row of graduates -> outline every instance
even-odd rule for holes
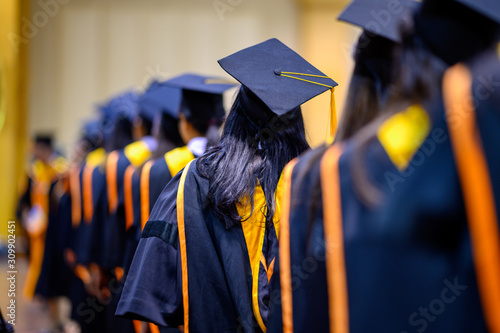
[[[364,28],[356,46],[355,63],[346,105],[335,140],[309,152],[300,105],[327,90],[333,90],[337,84],[277,39],[268,40],[219,60],[219,65],[242,85],[225,120],[220,141],[207,144],[202,138],[224,115],[207,116],[215,94],[220,107],[220,92],[230,87],[210,78],[193,83],[194,76],[175,77],[165,85],[181,88],[178,132],[187,145],[143,164],[155,148],[148,137],[124,147],[113,147],[96,169],[89,154],[68,192],[73,217],[81,216],[74,241],[74,269],[97,299],[108,302],[102,321],[89,331],[124,332],[131,330],[212,332],[227,331],[258,332],[326,331],[337,332],[500,332],[499,309],[500,248],[497,210],[500,206],[500,156],[495,148],[500,121],[498,93],[500,63],[498,51],[500,7],[492,2],[463,0],[385,1],[353,0],[339,18]],[[385,13],[388,24],[374,25],[374,13]],[[119,98],[115,111],[129,104]],[[109,143],[121,137],[113,130]],[[332,130],[336,119],[332,102]]]
[[[47,302],[55,332],[61,330],[66,318],[60,312],[60,296],[68,297],[71,302],[71,319],[79,325],[82,332],[140,332],[146,325],[119,318],[114,315],[122,286],[124,273],[129,266],[142,230],[156,199],[169,180],[190,161],[203,154],[207,146],[218,142],[218,129],[224,118],[223,93],[236,85],[224,79],[188,73],[163,82],[155,81],[142,93],[132,90],[118,94],[105,103],[98,106],[96,118],[85,122],[81,129],[80,138],[67,162],[52,152],[50,139],[43,135],[36,139],[34,167],[40,164],[50,171],[50,177],[41,177],[39,173],[30,172],[29,185],[20,200],[19,213],[29,237],[30,249],[30,265],[23,293],[28,297],[39,296]],[[32,198],[43,197],[43,210]],[[53,162],[64,165],[55,171]],[[51,153],[42,154],[44,148]],[[44,216],[34,220],[31,216]]]
[[[219,60],[221,67],[242,84],[225,122],[220,143],[188,165],[168,183],[158,198],[140,239],[117,307],[117,316],[156,323],[162,331],[207,332],[500,332],[500,235],[498,230],[500,202],[500,155],[497,148],[500,116],[497,86],[500,78],[500,6],[494,2],[462,0],[386,1],[353,0],[339,18],[364,28],[354,52],[355,66],[344,111],[335,140],[309,152],[299,105],[337,84],[277,40],[269,40]],[[385,17],[384,25],[375,18]]]

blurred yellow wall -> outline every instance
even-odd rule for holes
[[[7,232],[7,220],[16,220],[14,215],[20,177],[23,173],[25,128],[26,120],[26,96],[27,62],[26,53],[27,43],[23,42],[21,27],[21,17],[28,12],[27,2],[18,0],[2,0],[0,6],[0,54],[0,150],[1,154],[0,171],[0,240],[4,240]]]
[[[92,115],[94,104],[125,88],[146,86],[152,77],[165,78],[186,71],[196,71],[208,74],[227,76],[219,67],[216,60],[245,47],[276,37],[294,49],[339,83],[336,94],[339,113],[342,107],[352,64],[349,51],[357,29],[337,21],[336,17],[349,0],[275,0],[271,3],[266,0],[150,0],[146,1],[126,0],[52,0],[59,5],[47,8],[39,5],[45,1],[31,0],[31,16],[49,17],[46,21],[34,22],[36,32],[30,43],[30,95],[28,127],[30,134],[40,131],[54,133],[61,147],[69,154],[78,132],[79,120]],[[329,93],[304,106],[308,133],[313,146],[319,143],[325,138],[329,104]]]
[[[360,30],[345,23],[337,21],[337,17],[348,2],[348,0],[298,0],[300,7],[299,11],[300,17],[298,24],[300,37],[299,46],[304,57],[339,84],[335,89],[337,112],[337,118],[339,118],[343,107],[353,65],[351,54],[351,49]],[[328,132],[330,93],[326,93],[310,101],[303,106],[303,112],[310,143],[313,147],[323,142]]]
[[[46,0],[31,0],[31,16],[49,12],[48,21],[38,24],[36,36],[30,42],[30,96],[28,129],[31,134],[39,131],[54,132],[60,147],[70,154],[72,145],[77,138],[80,121],[93,115],[96,103],[101,102],[124,89],[135,87],[142,90],[154,76],[163,79],[188,71],[229,77],[218,65],[217,60],[241,49],[274,37],[296,49],[298,37],[298,8],[296,0],[170,0],[53,0],[60,5],[49,10],[40,5]]]

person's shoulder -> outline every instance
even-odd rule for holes
[[[195,158],[191,151],[189,150],[187,146],[182,146],[184,147],[179,147],[172,150],[168,152],[164,155],[164,159],[167,165],[172,177],[178,173],[181,170],[185,168],[187,164]]]
[[[168,167],[164,158],[162,157],[156,158],[158,159],[147,161],[143,169],[143,173],[145,168],[149,168],[150,178],[154,175],[158,175],[159,177],[162,173],[167,172],[168,174]]]
[[[186,173],[185,177],[185,181],[194,182],[201,185],[201,184],[205,185],[205,183],[208,187],[209,180],[206,176],[201,173],[198,167],[198,159],[193,159],[192,161],[188,162],[186,166],[180,171]]]
[[[315,149],[308,150],[298,157],[297,156],[296,162],[294,168],[294,173],[304,171],[307,169],[311,169],[315,168],[315,166],[319,164],[324,154],[328,148],[327,144],[323,144]]]
[[[347,142],[331,144],[331,145],[325,143],[318,147],[314,149],[307,151],[297,158],[296,163],[293,169],[292,179],[294,180],[298,178],[309,178],[319,176],[320,174],[321,165],[328,151],[337,150],[339,155],[344,155],[348,151],[352,151],[352,145],[349,139]]]

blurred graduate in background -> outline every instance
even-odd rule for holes
[[[33,157],[30,164],[25,189],[20,198],[17,211],[18,218],[21,222],[28,241],[29,265],[23,292],[24,296],[31,299],[35,295],[46,301],[49,307],[53,326],[58,325],[58,315],[55,308],[56,298],[60,292],[48,290],[41,286],[37,289],[37,285],[42,268],[46,237],[48,233],[48,226],[53,223],[55,207],[58,201],[56,188],[56,184],[61,178],[66,169],[66,159],[54,149],[52,135],[40,134],[35,137],[33,147]],[[50,239],[55,235],[48,235]]]
[[[184,74],[161,83],[153,82],[140,99],[139,108],[155,116],[156,121],[154,125],[155,135],[159,143],[158,148],[152,156],[151,160],[138,169],[131,170],[132,166],[126,171],[124,181],[125,197],[126,241],[122,266],[126,276],[144,226],[149,218],[149,214],[165,185],[190,161],[204,153],[208,141],[215,143],[219,141],[219,127],[224,118],[223,98],[222,93],[233,86],[232,84],[209,83],[213,81],[220,82],[220,79],[192,74]],[[150,324],[150,328],[154,333],[158,328]],[[135,327],[139,326],[135,320]]]

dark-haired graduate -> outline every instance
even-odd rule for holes
[[[419,2],[412,0],[404,0],[392,5],[387,0],[377,1],[362,0],[351,2],[340,15],[338,19],[362,28],[363,31],[357,41],[353,56],[354,60],[354,68],[349,84],[346,104],[340,120],[338,130],[335,137],[335,141],[342,141],[349,138],[359,131],[362,127],[374,120],[380,114],[392,88],[391,84],[394,72],[393,60],[396,48],[401,41],[399,30],[401,23],[411,18],[411,12],[417,8]],[[391,18],[382,26],[374,20],[373,13],[383,12]]]
[[[73,224],[79,228],[76,246],[74,250],[74,259],[79,264],[87,268],[89,275],[94,276],[98,275],[98,268],[101,258],[102,248],[103,226],[108,216],[109,210],[108,205],[105,167],[109,154],[114,151],[122,150],[133,141],[132,130],[132,124],[130,103],[120,102],[131,98],[129,92],[125,92],[112,98],[104,104],[98,106],[101,132],[94,139],[99,148],[90,153],[86,159],[81,174],[77,176],[75,181],[79,190],[74,193],[82,193],[73,199],[81,203],[73,215]],[[93,296],[98,296],[97,286],[88,285],[89,291]],[[89,280],[89,276],[83,278]]]
[[[105,308],[108,312],[105,328],[105,332],[134,332],[132,322],[114,316],[115,309],[119,298],[119,283],[123,275],[123,264],[127,239],[126,216],[127,208],[125,202],[125,180],[128,172],[142,166],[152,155],[157,148],[157,140],[151,135],[152,131],[154,116],[149,110],[141,107],[139,94],[132,91],[118,101],[117,108],[126,110],[132,123],[132,134],[135,141],[127,145],[121,150],[115,150],[108,155],[106,162],[106,184],[107,216],[103,222],[102,249],[99,265],[102,280],[99,288],[109,295],[103,299],[110,304]]]
[[[140,214],[138,220],[142,230],[148,220],[150,212],[163,189],[172,178],[192,160],[203,155],[210,141],[216,143],[219,139],[219,127],[225,116],[223,105],[223,93],[227,90],[232,88],[236,85],[220,78],[191,74],[184,74],[164,82],[165,88],[178,94],[178,98],[169,102],[173,105],[164,109],[179,118],[178,129],[167,129],[171,132],[176,131],[185,145],[169,151],[160,157],[145,164],[139,178],[140,198]]]
[[[69,249],[67,259],[75,267],[75,272],[81,278],[86,290],[91,297],[87,296],[77,306],[74,310],[81,323],[82,332],[97,332],[101,331],[112,332],[112,328],[124,332],[133,330],[130,322],[124,321],[119,322],[112,314],[114,310],[109,304],[109,284],[107,271],[102,269],[102,261],[105,224],[109,221],[110,213],[107,187],[106,166],[112,152],[119,152],[131,144],[133,132],[133,120],[136,114],[136,103],[137,97],[134,92],[126,91],[112,98],[104,105],[99,107],[102,132],[94,139],[105,149],[96,149],[86,157],[82,168],[76,169],[74,175],[70,177],[72,209],[72,221],[77,230],[76,244],[73,249]],[[93,299],[97,304],[98,311],[87,303],[86,299]]]
[[[320,151],[320,159],[313,153],[288,166],[284,172],[285,183],[280,248],[280,268],[282,307],[282,325],[273,326],[272,332],[315,331],[346,332],[500,332],[498,312],[500,308],[498,222],[491,186],[498,188],[498,169],[487,167],[470,106],[472,88],[448,87],[451,82],[460,83],[455,74],[450,82],[448,73],[442,90],[443,75],[448,67],[460,61],[468,61],[496,46],[500,16],[500,6],[488,1],[444,0],[425,0],[414,16],[414,24],[403,25],[401,42],[394,57],[395,86],[379,116],[348,139]],[[484,104],[475,89],[474,104],[486,106],[491,124],[498,124],[498,111],[495,122],[493,100]],[[498,150],[494,151],[489,140],[491,167],[498,158]],[[367,7],[368,12],[388,7]],[[471,112],[455,113],[457,107]],[[499,135],[490,128],[489,135]]]
[[[86,225],[83,220],[84,214],[82,197],[86,175],[84,171],[90,164],[103,162],[105,158],[105,153],[102,147],[102,125],[100,119],[87,121],[83,126],[80,134],[80,138],[73,151],[69,169],[62,182],[64,189],[59,202],[57,214],[58,213],[57,238],[52,241],[53,244],[61,254],[55,261],[66,266],[74,273],[69,277],[56,272],[49,279],[51,284],[56,284],[60,286],[69,285],[70,290],[68,294],[71,304],[71,318],[78,323],[81,332],[95,332],[100,323],[98,314],[91,323],[87,322],[87,316],[82,316],[79,306],[83,303],[88,296],[85,290],[85,283],[89,282],[87,269],[78,262],[80,238]],[[91,245],[86,243],[86,247]]]
[[[133,97],[127,91],[112,98],[103,105],[98,105],[99,117],[98,129],[84,132],[84,137],[88,138],[89,143],[94,149],[85,156],[81,166],[72,168],[70,172],[69,179],[71,210],[69,217],[71,222],[73,235],[71,244],[66,250],[66,261],[81,281],[74,286],[72,298],[73,302],[72,317],[79,322],[81,332],[98,332],[105,329],[106,319],[115,319],[106,315],[106,311],[96,311],[86,302],[90,295],[100,305],[108,303],[102,296],[107,292],[99,288],[103,275],[99,266],[102,250],[103,227],[108,215],[105,166],[109,152],[122,149],[132,142],[132,125],[130,104],[125,101]]]
[[[193,74],[184,74],[150,87],[141,98],[140,104],[142,108],[147,108],[162,118],[157,127],[157,134],[160,150],[162,142],[169,142],[163,146],[170,149],[162,152],[157,150],[153,155],[157,156],[146,163],[131,176],[127,169],[125,183],[125,197],[127,228],[127,243],[123,266],[125,274],[127,274],[143,229],[149,217],[150,212],[163,189],[170,180],[192,160],[202,155],[210,141],[219,142],[219,127],[225,116],[223,105],[223,92],[235,86],[224,79]],[[155,331],[154,327],[150,323],[150,330]]]
[[[419,5],[418,1],[408,0],[399,2],[395,7],[390,6],[391,1],[354,0],[343,10],[338,19],[364,29],[358,39],[353,53],[354,67],[351,77],[345,104],[335,137],[335,142],[342,142],[354,136],[364,127],[380,117],[384,111],[384,107],[394,87],[393,83],[395,54],[401,42],[399,30],[402,23],[411,20],[412,13]],[[297,331],[326,331],[328,323],[328,307],[325,301],[325,289],[315,287],[324,282],[326,266],[322,260],[313,263],[317,268],[314,276],[300,281],[300,287],[294,290],[294,301],[315,305],[304,308],[299,312],[294,312],[293,324]],[[297,226],[301,231],[296,234],[294,253],[294,263],[308,262],[309,259],[324,256],[324,242],[318,241],[318,234],[321,230],[309,228],[310,221],[297,219]],[[311,209],[315,208],[316,202],[321,201],[321,192],[312,190],[321,186],[320,179],[316,179],[312,170],[321,159],[329,145],[325,144],[301,156],[301,167],[297,177],[305,180],[301,184],[301,190],[312,191],[312,198],[301,192],[301,199],[311,204]],[[279,333],[283,328],[281,303],[277,303],[274,310],[270,331]],[[374,21],[374,13],[386,12],[391,18],[382,26]],[[275,272],[278,280],[279,266]],[[294,273],[303,276],[298,270]],[[309,211],[301,211],[303,215]],[[316,319],[311,322],[312,315]],[[315,256],[311,257],[312,252]]]
[[[184,332],[209,332],[226,331],[265,332],[269,312],[270,288],[278,246],[282,170],[286,163],[308,149],[300,105],[313,97],[334,87],[336,83],[275,38],[264,42],[238,52],[219,61],[221,67],[242,84],[225,122],[220,143],[192,162],[167,185],[157,201],[144,230],[127,279],[117,312],[118,315],[150,321],[169,328],[183,327]]]
[[[55,203],[54,198],[54,185],[60,178],[66,169],[66,159],[55,151],[53,144],[53,140],[51,135],[39,134],[34,138],[33,153],[33,158],[30,162],[25,188],[18,205],[17,214],[22,223],[28,237],[29,245],[29,264],[26,278],[23,289],[23,295],[29,299],[31,299],[35,296],[36,288],[42,267],[47,229],[51,215],[51,209]]]
[[[148,88],[141,96],[139,100],[139,108],[145,112],[149,113],[150,117],[154,119],[153,124],[152,133],[158,144],[156,149],[152,154],[150,160],[138,168],[132,165],[129,166],[125,172],[124,177],[125,227],[126,235],[125,251],[122,266],[125,274],[128,269],[141,232],[141,196],[140,192],[141,188],[140,181],[143,170],[148,171],[150,164],[165,154],[183,145],[182,139],[178,129],[178,111],[181,99],[181,90],[165,85],[163,82],[153,81]],[[155,183],[151,189],[155,190]],[[162,187],[159,191],[167,184],[165,183]]]
[[[146,107],[141,102],[140,96],[134,93],[129,94],[134,97],[124,101],[130,104],[130,114],[132,121],[133,138],[137,140],[129,144],[122,150],[117,150],[110,153],[106,162],[106,175],[108,208],[109,216],[104,224],[103,235],[103,250],[100,264],[103,270],[120,280],[123,274],[123,263],[126,239],[126,218],[127,208],[125,205],[125,181],[128,176],[133,174],[134,170],[140,167],[151,157],[153,152],[157,149],[158,142],[152,135],[153,122],[155,115]]]
[[[120,265],[126,272],[136,247],[136,240],[140,235],[141,230],[139,221],[141,212],[140,182],[141,174],[145,167],[159,157],[183,144],[182,139],[178,130],[178,109],[180,104],[181,90],[167,86],[163,83],[154,80],[140,98],[138,104],[143,113],[147,113],[149,118],[153,119],[152,134],[157,143],[156,148],[152,153],[149,159],[141,166],[129,165],[125,171],[124,176],[124,186],[125,224],[121,227],[125,228],[125,239],[126,237],[123,260]]]

